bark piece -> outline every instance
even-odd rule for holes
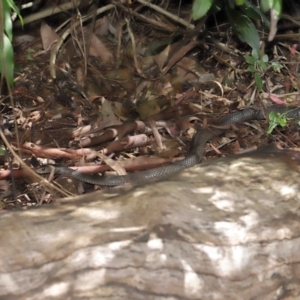
[[[103,193],[97,192],[72,199],[61,200],[60,204],[17,212],[2,213],[0,220],[0,299],[144,299],[148,300],[191,299],[216,300],[223,299],[240,300],[265,299],[299,299],[300,289],[300,190],[299,163],[288,158],[293,154],[299,157],[299,152],[283,151],[284,155],[266,152],[262,155],[217,160],[212,164],[202,164],[163,181],[133,189],[109,200]]]

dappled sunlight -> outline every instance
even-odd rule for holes
[[[190,297],[196,297],[201,294],[201,292],[203,288],[204,283],[200,276],[195,271],[191,265],[189,265],[187,261],[183,259],[180,259],[184,274],[184,287],[186,295]]]
[[[121,212],[119,209],[111,207],[112,208],[106,207],[106,209],[101,209],[94,207],[92,211],[88,206],[82,206],[77,210],[71,213],[75,218],[76,216],[77,215],[86,216],[87,221],[90,220],[100,220],[98,221],[103,220],[103,221],[116,219],[120,216]]]
[[[225,192],[217,190],[215,190],[214,194],[209,199],[209,201],[213,204],[219,209],[226,211],[230,211],[232,212],[236,210],[235,205],[237,200],[241,200],[236,198],[239,197],[235,194],[237,193],[229,192]]]
[[[68,282],[60,282],[58,283],[54,283],[43,291],[43,296],[46,297],[61,297],[68,293],[68,292],[70,288],[70,283]]]
[[[251,232],[252,226],[248,227],[233,220],[232,222],[228,221],[229,222],[223,221],[215,222],[214,228],[215,232],[222,235],[224,239],[224,243],[226,244],[228,243],[232,245],[237,245],[241,243],[247,243],[252,241],[256,239],[258,235],[253,232]]]
[[[163,250],[163,241],[161,239],[153,237],[152,239],[151,237],[147,243],[147,245],[150,249],[155,250]]]
[[[207,245],[196,245],[197,249],[204,252],[208,257],[210,261],[212,267],[215,271],[215,273],[219,276],[231,278],[235,277],[242,270],[250,263],[253,258],[251,253],[248,251],[247,247],[241,246],[226,247],[226,246],[215,247]]]

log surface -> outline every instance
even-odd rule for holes
[[[219,299],[242,300],[300,299],[300,187],[299,166],[288,150],[284,155],[276,154],[253,155],[246,157],[221,159],[211,164],[196,166],[166,180],[133,189],[115,197],[109,197],[100,192],[64,200],[59,204],[16,212],[2,213],[0,219],[0,299],[143,299],[147,300],[196,299],[210,300]]]

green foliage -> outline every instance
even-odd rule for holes
[[[255,81],[259,91],[261,91],[263,86],[262,80],[261,76],[264,74],[267,69],[267,64],[269,60],[267,55],[266,54],[262,56],[262,55],[257,54],[260,53],[252,49],[252,55],[250,56],[248,55],[244,56],[244,57],[246,61],[249,65],[247,69],[249,72],[253,73]]]
[[[279,72],[280,69],[283,68],[283,65],[277,62],[273,62],[272,61],[271,66],[274,72]]]
[[[13,86],[14,74],[14,68],[13,53],[12,40],[13,36],[12,29],[12,21],[10,16],[11,10],[17,13],[22,22],[19,10],[15,4],[13,0],[2,0],[0,3],[0,72],[2,77],[6,78],[9,85]]]
[[[212,6],[214,2],[214,0],[195,0],[193,4],[192,13],[192,18],[195,19],[199,19],[205,15]]]
[[[228,18],[231,25],[234,29],[239,39],[246,42],[252,49],[255,49],[258,53],[259,49],[259,45],[260,39],[257,31],[256,28],[253,23],[249,18],[249,17],[245,15],[239,11],[234,9],[232,9],[228,6],[226,6],[225,9]]]
[[[35,53],[34,49],[30,48],[28,48],[26,52],[26,58],[29,62],[30,61],[34,60],[32,56],[33,53]]]
[[[6,78],[11,87],[12,85],[13,87],[14,73],[13,49],[11,42],[8,37],[4,34],[1,41],[0,42],[0,71],[2,76]]]
[[[5,154],[5,149],[2,147],[0,147],[0,156],[4,156]]]
[[[235,4],[238,6],[240,6],[244,4],[244,0],[235,0]]]
[[[199,19],[207,14],[212,14],[223,9],[225,10],[227,17],[233,29],[236,33],[240,40],[245,41],[250,47],[258,52],[259,50],[259,34],[253,22],[261,21],[270,29],[270,23],[264,13],[265,12],[271,10],[274,15],[280,16],[282,8],[282,0],[261,0],[261,6],[264,10],[261,10],[254,5],[250,0],[223,0],[225,1],[217,0],[194,0],[192,11],[192,17],[195,19]]]
[[[245,55],[244,57],[246,61],[249,65],[247,69],[249,72],[253,73],[255,81],[259,91],[262,91],[263,86],[262,79],[262,78],[264,74],[267,70],[268,68],[272,67],[275,72],[279,70],[283,67],[282,65],[276,62],[269,63],[269,60],[268,55],[264,54],[264,56],[259,50],[259,52],[252,50],[251,56],[249,55]]]
[[[282,127],[286,126],[287,122],[290,119],[285,115],[288,113],[280,113],[270,112],[269,115],[269,121],[270,121],[267,133],[270,134],[277,126],[281,126]],[[298,125],[300,126],[300,121],[298,121]]]
[[[250,2],[249,0],[245,0],[243,5],[241,6],[240,7],[241,11],[252,20],[256,22],[262,21],[268,28],[270,27],[270,23],[268,19],[265,15],[262,10],[261,10]]]
[[[287,122],[287,118],[286,118],[285,114],[276,113],[274,112],[270,112],[269,117],[270,122],[269,125],[267,133],[270,134],[271,134],[274,129],[279,125],[282,127],[286,126]]]
[[[262,10],[266,12],[266,11],[273,10],[277,15],[278,17],[281,13],[282,9],[282,0],[261,0],[261,4]],[[291,0],[286,0],[289,1]]]

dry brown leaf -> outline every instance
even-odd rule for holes
[[[84,87],[85,78],[84,74],[85,75],[82,67],[81,66],[77,68],[76,71],[76,81],[79,86]]]
[[[102,128],[110,127],[111,126],[118,125],[122,124],[122,123],[118,117],[116,116],[114,112],[115,108],[115,103],[111,101],[106,100],[103,96],[102,99],[102,109],[103,123]]]
[[[187,81],[192,82],[202,82],[215,80],[215,76],[211,73],[207,73],[207,72],[203,66],[196,62],[194,58],[187,57],[183,57],[177,64],[176,62],[177,71],[175,76],[173,76],[172,80],[172,84],[174,84],[183,83]]]
[[[141,66],[142,71],[145,72],[147,71],[153,66],[154,62],[154,57],[152,56],[147,56],[149,57],[145,57],[142,61]]]
[[[200,121],[200,119],[194,116],[185,116],[181,118],[180,119],[177,123],[176,122],[177,127],[180,131],[184,131],[188,130],[191,126],[191,123],[194,122],[194,123],[198,121]]]
[[[97,20],[95,24],[94,33],[95,33],[100,36],[104,36],[108,34],[109,32],[109,26],[111,26],[110,21],[109,23],[109,18],[106,16],[104,16],[104,17]]]
[[[44,21],[41,25],[40,31],[43,48],[44,50],[48,50],[50,47],[52,48],[55,41],[56,41],[59,39],[59,35],[47,24]]]
[[[112,60],[113,56],[112,53],[108,50],[102,41],[94,34],[93,34],[91,39],[91,43],[90,47],[89,52],[90,55],[96,57],[100,57],[103,62],[108,62],[111,58]]]
[[[111,169],[115,170],[118,174],[119,175],[126,175],[126,171],[119,163],[114,160],[108,157],[102,153],[98,153],[98,155]]]
[[[141,102],[137,108],[136,109],[137,112],[139,113],[141,120],[145,120],[146,119],[150,116],[157,114],[161,110],[157,102],[157,99],[154,99],[150,100]]]
[[[161,72],[164,67],[166,63],[169,56],[170,49],[170,45],[168,45],[164,50],[155,56],[153,57]]]
[[[117,69],[106,73],[106,78],[110,80],[117,81],[122,87],[124,89],[129,92],[131,92],[135,90],[136,89],[136,85],[133,79],[133,75],[130,68],[126,67],[122,67],[122,68]]]
[[[194,48],[194,47],[198,45],[198,42],[194,41],[192,41],[187,44],[181,47],[179,51],[174,54],[169,60],[167,65],[163,70],[161,76],[165,75],[175,64],[185,56],[187,52]]]
[[[195,59],[188,57],[183,57],[181,60],[176,63],[176,66],[182,68],[186,70],[192,71],[192,72],[196,71],[197,65],[196,61],[195,60]]]

